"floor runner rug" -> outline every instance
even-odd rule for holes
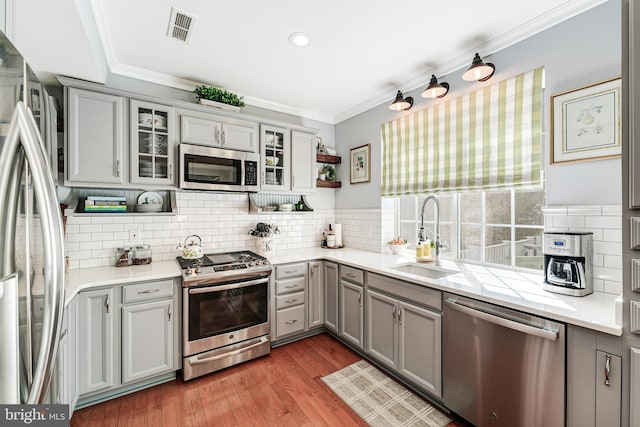
[[[452,421],[440,411],[410,391],[364,360],[361,360],[327,376],[322,377],[322,381],[366,422],[371,426],[413,426],[444,427]]]

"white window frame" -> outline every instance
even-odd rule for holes
[[[446,242],[450,247],[443,252],[449,256],[454,255],[456,259],[467,262],[476,262],[504,267],[523,268],[516,265],[516,230],[521,229],[535,229],[544,232],[544,224],[516,224],[516,211],[515,207],[516,189],[509,189],[510,193],[510,223],[506,224],[487,223],[486,218],[486,197],[487,191],[479,191],[481,195],[481,217],[480,222],[461,222],[460,198],[465,193],[450,193],[453,198],[453,207],[455,214],[455,223],[451,221],[444,221],[440,217],[440,229],[445,225],[455,225],[456,242]],[[486,227],[510,228],[510,265],[495,263],[486,260]],[[481,227],[480,246],[481,260],[476,260],[462,258],[462,251],[460,247],[462,225],[476,225]],[[416,240],[420,226],[420,212],[419,199],[426,198],[426,194],[416,196],[406,196],[402,198],[413,197],[415,219],[401,219],[400,208],[400,197],[395,198],[395,235],[401,235],[402,224],[414,223],[414,236],[401,236],[411,241]],[[428,236],[432,239],[435,232],[435,221],[425,221],[425,227]],[[429,204],[425,209],[431,209],[433,205]]]

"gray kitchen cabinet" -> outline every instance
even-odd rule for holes
[[[290,182],[291,176],[291,154],[290,131],[285,128],[261,124],[260,127],[260,149],[262,165],[261,168],[261,191],[287,192],[292,188]]]
[[[363,347],[364,327],[363,274],[362,270],[342,265],[340,266],[339,299],[339,336],[356,347],[362,349]]]
[[[208,115],[186,110],[179,110],[180,122],[180,141],[185,143],[252,152],[256,152],[258,148],[258,125],[253,122],[221,117],[212,115]]]
[[[404,292],[400,295],[388,294],[370,288],[368,283],[366,291],[366,343],[365,352],[423,389],[439,397],[441,396],[442,373],[441,358],[442,347],[441,332],[441,314],[400,299],[407,296]],[[369,274],[375,287],[386,289],[402,288],[402,282],[376,275]],[[437,291],[425,290],[429,292]]]
[[[308,328],[321,327],[324,323],[324,291],[323,268],[323,263],[319,261],[308,262],[308,280],[307,303],[307,314]]]
[[[125,97],[73,88],[67,88],[66,97],[66,133],[67,137],[66,152],[66,174],[65,185],[73,186],[78,185],[105,184],[115,185],[127,183],[126,170],[126,159],[123,155],[126,142],[126,134]]]
[[[114,356],[115,327],[114,304],[114,293],[112,288],[105,288],[96,290],[84,291],[79,294],[79,329],[80,387],[80,394],[85,395],[108,389],[116,385],[116,370]]]
[[[567,410],[566,425],[570,427],[582,427],[617,426],[622,425],[621,412],[622,385],[623,379],[621,351],[621,343],[618,337],[574,326],[567,325],[567,356],[566,375],[567,399],[566,406]],[[607,357],[609,362],[607,371]],[[609,380],[606,384],[607,375]]]
[[[307,329],[306,323],[307,315],[307,307],[306,302],[308,291],[307,287],[308,283],[308,267],[306,262],[299,263],[279,265],[275,266],[275,282],[273,288],[272,307],[272,316],[276,321],[271,323],[275,330],[271,332],[275,341],[303,332]]]
[[[177,280],[169,278],[161,280],[139,282],[80,292],[78,296],[79,306],[78,316],[79,334],[78,348],[80,391],[78,406],[83,407],[175,378],[175,371],[181,368],[181,359],[179,338],[181,322],[175,319],[175,309],[180,301],[179,294],[176,290]]]
[[[398,317],[399,334],[398,369],[399,373],[432,394],[441,397],[442,393],[442,367],[441,363],[442,345],[441,331],[442,323],[442,314],[431,311],[407,302],[399,301],[397,319]]]
[[[131,99],[130,104],[130,182],[139,184],[166,185],[175,185],[174,179],[176,167],[176,147],[174,133],[174,109],[168,106]]]
[[[366,295],[366,333],[367,335],[365,351],[372,356],[389,367],[397,370],[397,358],[398,338],[397,317],[398,303],[397,299],[372,290],[367,290]]]
[[[172,299],[130,305],[122,307],[122,384],[126,383],[161,373],[172,371],[174,366],[174,308]]]
[[[79,374],[77,370],[79,354],[79,306],[79,297],[75,296],[66,308],[67,313],[66,344],[65,342],[66,352],[65,362],[62,365],[63,374],[62,379],[64,386],[64,391],[62,403],[69,404],[69,414],[72,414],[78,401],[80,391]]]
[[[339,281],[338,264],[324,260],[323,265],[324,297],[324,319],[325,327],[330,330],[337,333],[338,331],[338,313]]]
[[[312,134],[293,130],[291,133],[291,190],[295,193],[310,193],[315,191],[315,182],[316,157],[315,136]]]
[[[630,371],[629,402],[640,402],[640,348],[629,347],[630,363]],[[636,404],[630,406],[630,426],[636,426],[640,425],[640,405]]]

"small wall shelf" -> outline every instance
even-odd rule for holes
[[[341,182],[339,181],[332,181],[322,180],[318,179],[317,181],[316,179],[316,185],[317,187],[326,188],[340,188],[341,186]]]
[[[341,164],[341,157],[332,155],[317,153],[316,158],[317,163],[332,164]],[[316,179],[316,188],[341,188],[341,181],[332,181]]]
[[[135,212],[135,207],[138,198],[144,191],[138,190],[92,189],[79,188],[72,191],[72,198],[68,207],[64,212],[64,216],[90,216],[94,217],[103,216],[172,216],[178,213],[175,191],[169,190],[158,190],[157,193],[161,195],[163,199],[163,210],[160,212],[148,212],[150,213]],[[84,201],[89,195],[100,196],[122,196],[126,197],[127,203],[127,212],[120,213],[102,212],[94,212],[88,213],[84,212]]]
[[[332,155],[322,154],[319,153],[316,155],[316,159],[318,163],[322,163],[337,164],[341,163],[341,157]]]

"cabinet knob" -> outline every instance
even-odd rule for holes
[[[116,177],[120,177],[120,160],[116,160]]]
[[[226,137],[224,129],[222,132],[222,145],[224,146],[226,143]]]
[[[216,129],[216,141],[217,143],[221,143],[220,132],[220,130],[217,126]]]
[[[293,319],[289,321],[284,322],[287,324],[293,324],[297,322],[297,319]]]
[[[392,313],[393,321],[395,323],[397,319],[397,309],[394,305]]]
[[[171,306],[168,306],[168,321],[172,320],[171,319],[172,314],[171,311]]]
[[[610,377],[611,360],[611,356],[612,355],[608,354],[604,357],[606,357],[605,368],[604,372],[605,376],[605,380],[604,382],[605,386],[609,386],[611,385],[609,375]]]

